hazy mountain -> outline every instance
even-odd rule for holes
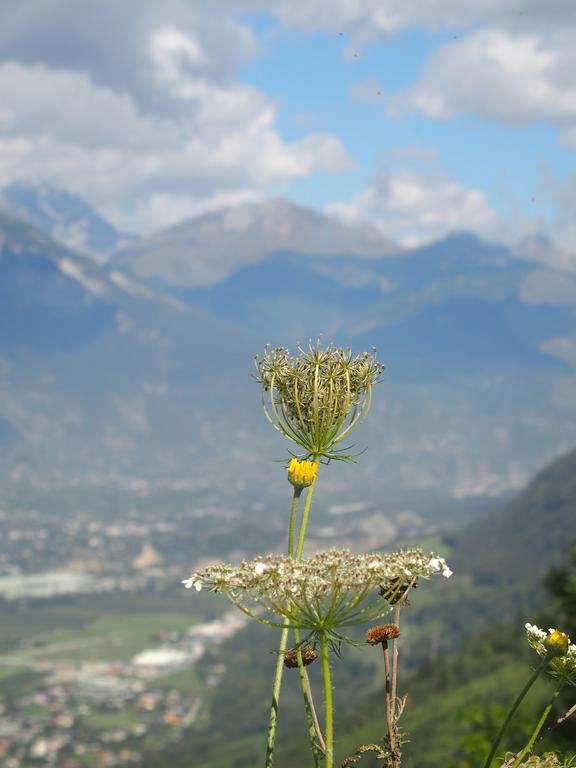
[[[0,462],[16,483],[66,487],[117,485],[144,493],[218,486],[218,493],[228,493],[241,515],[246,504],[260,517],[250,490],[252,481],[261,476],[263,456],[282,459],[290,446],[268,427],[259,412],[259,391],[251,378],[252,358],[267,342],[293,344],[324,331],[325,337],[361,350],[376,344],[387,369],[368,423],[357,436],[355,450],[369,449],[355,465],[328,472],[322,491],[325,508],[362,498],[395,529],[397,512],[416,512],[422,531],[432,508],[450,515],[442,500],[504,492],[519,487],[536,467],[572,444],[576,418],[576,372],[571,366],[570,345],[576,337],[570,277],[511,257],[506,249],[463,234],[415,251],[378,258],[376,246],[364,241],[365,255],[344,252],[344,229],[326,234],[323,243],[342,242],[338,254],[268,250],[277,218],[264,224],[266,209],[255,204],[236,213],[248,226],[234,239],[232,210],[197,220],[216,240],[205,239],[200,274],[208,274],[211,256],[216,273],[231,272],[218,283],[203,287],[169,283],[164,277],[144,279],[122,271],[136,264],[136,250],[117,255],[108,266],[85,259],[27,224],[5,216],[0,221],[2,292],[0,339],[3,439],[12,446]],[[274,200],[268,210],[287,216],[294,237],[294,222],[308,217],[318,233],[333,220]],[[254,226],[261,232],[257,264],[242,264]],[[175,238],[174,247],[176,273],[190,253]],[[265,524],[281,530],[276,517],[268,515]],[[219,239],[226,249],[208,249]],[[281,495],[272,484],[265,493]],[[220,483],[225,463],[227,482]]]
[[[228,424],[237,406],[227,395],[230,377],[245,369],[244,381],[235,384],[239,402],[249,397],[251,358],[257,343],[249,335],[194,307],[187,307],[114,269],[90,261],[53,241],[30,225],[0,214],[0,412],[1,434],[14,443],[12,467],[18,465],[17,482],[39,486],[106,485],[112,472],[117,483],[126,486],[134,476],[170,480],[181,475],[194,455],[199,467],[215,458],[201,456],[202,448],[218,439],[219,429]]]
[[[94,255],[107,255],[133,238],[120,232],[101,216],[81,198],[66,191],[43,184],[37,184],[18,182],[0,190],[0,205],[4,210],[42,230],[52,238],[83,253]]]
[[[171,286],[178,289],[214,285],[235,272],[244,265],[258,265],[274,253],[292,251],[319,256],[353,253],[363,257],[380,257],[403,250],[369,224],[357,225],[343,224],[337,219],[281,199],[272,199],[261,202],[242,204],[197,217],[166,229],[117,254],[115,258],[116,262],[132,273],[164,287]]]

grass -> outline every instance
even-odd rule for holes
[[[35,660],[68,661],[126,661],[152,644],[154,635],[162,631],[177,632],[184,632],[199,619],[190,614],[168,613],[145,613],[125,616],[111,616],[99,619],[77,629],[68,628],[55,630],[37,635],[33,647],[17,652],[18,658]]]
[[[117,712],[96,712],[85,716],[80,719],[80,725],[87,730],[95,732],[101,731],[122,730],[126,730],[140,723],[137,717],[130,709],[124,709]]]
[[[201,686],[203,689],[203,684],[200,680],[196,668],[192,667],[154,680],[154,689],[161,688],[186,692],[197,691]]]
[[[22,666],[18,667],[14,666],[15,667],[0,667],[0,684],[7,679],[21,674],[26,672],[26,667]]]

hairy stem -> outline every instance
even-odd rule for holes
[[[516,699],[498,733],[483,768],[489,768],[500,744],[502,738],[519,706],[536,680],[546,667],[551,657],[548,653],[541,661]]]
[[[278,716],[279,701],[284,665],[284,654],[287,649],[287,644],[289,628],[282,629],[275,673],[268,729],[267,742],[266,760],[265,764],[266,768],[272,768]]]
[[[329,657],[329,653],[326,632],[320,633],[320,646],[324,687],[325,713],[325,741],[326,745],[325,758],[325,768],[333,768],[334,764],[334,743],[333,720],[333,705],[331,675]]]
[[[298,538],[298,542],[295,557],[298,561],[302,557],[305,541],[310,511],[317,479],[317,474],[309,487],[307,493],[302,516]],[[319,458],[316,457],[314,461],[317,466],[319,463]]]
[[[316,712],[308,674],[302,660],[302,654],[298,647],[297,654],[298,666],[301,686],[306,714],[311,750],[314,761],[315,768],[319,768],[321,755],[325,752],[326,747]],[[299,630],[294,629],[294,639],[295,645],[297,648],[300,641],[300,635]]]
[[[551,710],[560,692],[563,682],[562,680],[560,682],[554,691],[550,700],[546,707],[545,707],[539,720],[529,740],[523,750],[519,754],[510,768],[517,768],[520,764],[525,756],[531,752],[535,742],[546,721]]]
[[[284,666],[284,654],[287,649],[288,635],[288,628],[283,628],[281,634],[276,667],[273,685],[273,690],[269,718],[265,768],[272,768],[277,726],[279,702]],[[296,522],[300,499],[302,489],[295,486],[290,516],[288,539],[288,556],[293,555]]]
[[[392,646],[392,660],[391,683],[391,694],[393,711],[396,716],[397,683],[398,671],[398,639],[393,637]],[[394,623],[399,629],[400,625],[400,606],[396,604],[394,612]]]
[[[295,486],[294,489],[293,499],[291,509],[289,525],[288,540],[288,547],[287,552],[288,556],[292,556],[294,552],[294,546],[296,522],[300,499],[303,488]]]
[[[395,750],[395,740],[394,703],[391,693],[391,679],[390,660],[387,641],[382,643],[385,668],[385,681],[386,703],[386,713],[388,736],[390,750],[390,754],[394,756]]]

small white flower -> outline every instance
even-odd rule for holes
[[[428,564],[431,569],[435,571],[436,571],[440,570],[441,566],[441,560],[435,557],[430,559]]]
[[[449,567],[445,565],[443,568],[442,573],[443,577],[448,578],[450,578],[453,573],[453,572]]]
[[[258,575],[262,575],[266,570],[266,566],[264,563],[260,562],[255,565],[254,570],[257,576]]]
[[[202,590],[202,583],[200,580],[196,580],[193,585],[196,591],[199,592]]]

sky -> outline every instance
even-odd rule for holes
[[[80,195],[122,230],[147,235],[180,220],[231,205],[280,196],[357,224],[368,221],[388,237],[410,247],[463,229],[493,240],[518,243],[538,235],[550,239],[545,246],[562,265],[576,266],[576,5],[574,0],[231,0],[2,0],[0,7],[0,187],[19,181],[45,182]]]

